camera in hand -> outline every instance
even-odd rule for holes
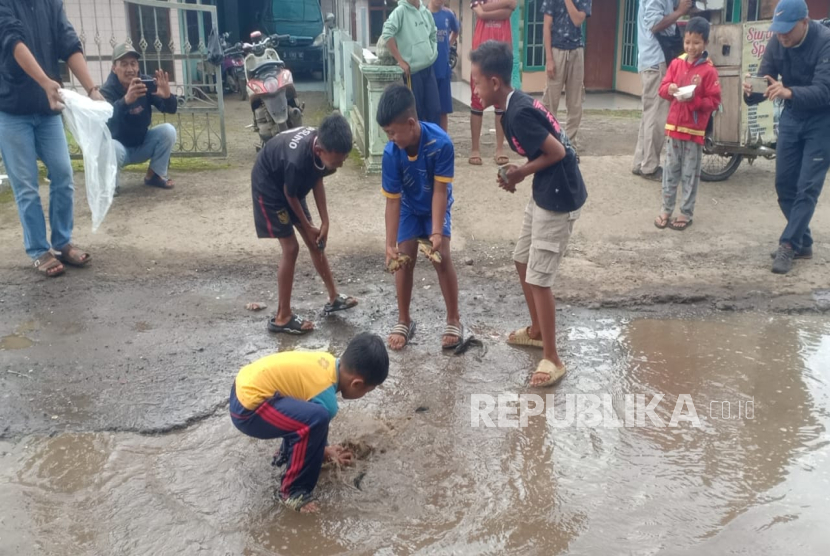
[[[147,79],[143,78],[142,77],[141,82],[146,86],[148,94],[155,94],[157,91],[157,85],[155,79],[151,78]]]

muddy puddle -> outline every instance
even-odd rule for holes
[[[471,400],[502,394],[526,394],[526,370],[536,364],[538,352],[511,348],[493,340],[499,330],[475,329],[489,347],[460,357],[438,355],[423,344],[395,357],[389,382],[362,401],[343,402],[329,439],[365,443],[374,448],[352,470],[325,470],[318,488],[324,512],[317,516],[297,515],[273,502],[276,471],[269,466],[277,443],[251,440],[236,433],[224,411],[185,430],[158,436],[117,433],[67,433],[0,444],[0,554],[224,555],[583,554],[689,555],[714,554],[829,554],[830,456],[830,324],[827,319],[749,314],[703,319],[633,319],[586,311],[573,318],[560,315],[562,348],[570,373],[556,389],[547,415],[529,415],[525,427],[472,427]],[[640,394],[646,404],[663,395],[649,412],[635,404]],[[519,421],[505,401],[505,421]],[[568,399],[574,406],[569,425]]]

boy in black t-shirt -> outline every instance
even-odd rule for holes
[[[282,254],[277,273],[279,302],[277,313],[268,323],[268,330],[279,333],[304,334],[314,329],[313,324],[300,318],[292,312],[290,303],[295,265],[299,252],[299,245],[294,232],[295,226],[308,248],[314,265],[328,291],[329,301],[323,309],[327,313],[348,309],[358,304],[356,299],[338,293],[324,250],[328,232],[329,223],[323,178],[332,174],[342,166],[352,147],[352,135],[348,122],[339,114],[332,114],[324,119],[318,129],[303,127],[285,131],[269,140],[258,155],[252,171],[252,191],[255,227],[259,238],[279,238]],[[312,191],[322,221],[319,229],[313,226],[305,198]]]
[[[564,376],[565,368],[557,353],[555,329],[555,301],[552,290],[557,270],[587,195],[574,151],[556,119],[537,101],[511,86],[513,59],[510,45],[495,41],[487,41],[470,54],[474,87],[484,106],[496,105],[505,107],[502,124],[510,149],[529,159],[524,166],[506,165],[500,168],[498,179],[499,186],[512,194],[525,177],[533,175],[532,198],[526,207],[522,231],[513,255],[531,317],[531,326],[512,332],[507,342],[516,345],[543,347],[544,357],[531,377],[531,386],[551,386]]]

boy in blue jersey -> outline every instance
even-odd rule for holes
[[[266,356],[243,367],[236,376],[229,398],[229,412],[234,426],[245,435],[259,439],[282,439],[282,447],[273,465],[287,464],[279,490],[280,499],[290,508],[305,513],[319,510],[313,493],[324,460],[346,465],[353,461],[353,453],[341,446],[329,446],[327,441],[329,424],[338,412],[336,393],[340,393],[344,399],[359,399],[384,382],[388,375],[389,358],[382,340],[377,335],[362,333],[353,338],[340,359],[326,352],[288,351]]]
[[[459,32],[458,20],[453,12],[445,6],[445,0],[430,0],[428,7],[433,16],[437,31],[437,57],[433,67],[438,89],[440,104],[440,126],[446,132],[448,128],[448,114],[453,112],[452,106],[451,79],[452,69],[450,68],[449,57],[450,46],[456,42]]]
[[[437,125],[418,121],[413,93],[405,85],[393,84],[386,89],[378,104],[377,121],[391,141],[385,148],[382,164],[382,191],[386,198],[386,265],[404,255],[414,262],[419,239],[428,241],[433,252],[440,254],[439,261],[433,260],[447,309],[447,322],[441,343],[444,349],[453,349],[461,344],[463,336],[458,307],[458,289],[457,278],[450,254],[452,187],[454,171],[454,147],[448,135]],[[409,311],[413,286],[414,264],[405,265],[395,273],[399,314],[398,322],[389,335],[388,344],[391,349],[399,350],[408,344],[416,328]]]

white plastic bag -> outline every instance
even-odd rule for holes
[[[92,218],[92,232],[96,231],[102,222],[112,203],[115,191],[118,168],[114,144],[107,123],[113,115],[113,108],[108,102],[96,101],[67,89],[62,89],[61,93],[66,108],[62,112],[65,123],[83,153],[87,198]]]

